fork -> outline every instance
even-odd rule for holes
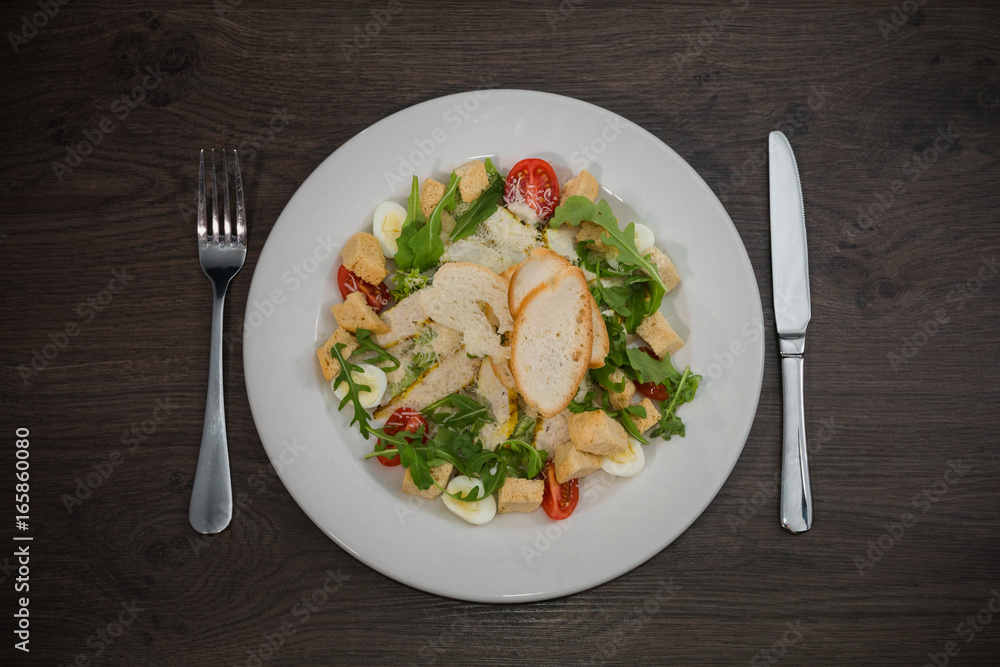
[[[242,267],[246,258],[247,235],[243,187],[237,153],[233,149],[233,161],[235,178],[236,218],[235,234],[231,224],[226,150],[222,150],[223,182],[223,225],[220,229],[215,151],[211,149],[212,214],[210,231],[208,225],[206,201],[205,150],[201,151],[199,176],[197,232],[201,268],[212,283],[214,294],[209,379],[202,438],[189,511],[189,521],[195,530],[204,534],[216,534],[225,529],[231,521],[233,504],[226,431],[222,375],[222,334],[224,301],[229,283]]]

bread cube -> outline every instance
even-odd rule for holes
[[[629,405],[636,392],[636,387],[635,383],[626,377],[622,369],[618,368],[610,375],[610,381],[615,384],[624,381],[624,386],[622,391],[617,393],[613,392],[610,395],[610,403],[615,410],[620,410]]]
[[[599,195],[599,185],[595,178],[586,170],[582,170],[576,177],[565,182],[562,190],[561,203],[565,203],[566,199],[570,196],[584,196],[595,203]]]
[[[647,397],[642,400],[638,405],[644,407],[646,411],[646,418],[631,415],[627,415],[633,422],[640,434],[643,434],[659,422],[661,415],[652,400]]]
[[[589,221],[583,221],[580,226],[576,239],[577,243],[588,241],[594,241],[589,247],[598,252],[606,252],[612,248],[601,240],[606,233],[604,229],[598,225]]]
[[[459,188],[460,195],[463,202],[470,202],[476,199],[485,191],[489,184],[489,178],[485,169],[484,161],[474,160],[454,169],[455,173],[460,177]]]
[[[668,292],[679,284],[680,277],[671,259],[664,253],[655,247],[651,247],[642,254],[651,255],[652,260],[658,268],[658,273]]]
[[[350,238],[341,250],[341,256],[346,267],[364,281],[377,286],[387,276],[386,259],[381,250],[379,242],[373,235],[363,232],[359,232]]]
[[[328,382],[332,380],[339,374],[341,369],[339,361],[333,356],[331,350],[335,344],[342,343],[346,345],[341,353],[345,360],[357,349],[358,345],[355,336],[344,328],[340,327],[335,332],[317,351],[317,353],[324,377]]]
[[[535,480],[507,477],[498,494],[498,513],[519,512],[525,513],[535,511],[542,502],[545,484],[543,480]]]
[[[440,495],[442,491],[438,486],[433,484],[425,490],[420,490],[414,482],[409,469],[406,469],[402,485],[402,491],[405,493],[427,499],[434,499]],[[442,487],[446,487],[450,478],[454,467],[450,462],[429,468],[433,479]]]
[[[601,468],[602,460],[600,456],[584,452],[577,449],[572,441],[567,441],[556,448],[554,456],[554,466],[557,481],[561,484],[567,481],[588,475]]]
[[[366,329],[375,334],[387,333],[391,328],[379,318],[379,317],[369,305],[367,299],[361,291],[349,294],[343,303],[332,305],[331,311],[341,327],[352,333],[356,333],[357,329]]]
[[[569,430],[570,440],[578,450],[599,456],[606,455],[610,456],[626,451],[628,447],[628,436],[623,426],[602,410],[598,410],[569,415]]]
[[[447,187],[442,183],[430,178],[426,178],[420,191],[420,204],[421,210],[424,216],[429,218],[434,209],[443,197]]]
[[[662,358],[675,352],[684,345],[684,341],[673,329],[661,313],[657,312],[642,321],[636,329],[636,333],[647,342],[658,358]]]

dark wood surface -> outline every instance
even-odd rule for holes
[[[992,2],[801,3],[630,3],[625,8],[587,2],[341,4],[223,0],[185,3],[82,0],[62,7],[29,39],[0,47],[2,332],[1,542],[2,664],[186,665],[434,664],[941,664],[986,665],[1000,662],[1000,576],[998,416],[1000,8]],[[774,480],[779,470],[780,382],[773,329],[766,333],[767,361],[757,417],[742,456],[719,496],[687,532],[643,566],[596,589],[550,602],[504,607],[455,602],[410,589],[367,568],[323,536],[273,477],[249,413],[238,336],[254,265],[276,217],[308,174],[343,142],[384,116],[430,98],[489,85],[551,91],[602,105],[651,131],[689,162],[723,200],[747,247],[771,323],[766,134],[784,128],[795,148],[803,176],[814,302],[806,366],[807,414],[816,520],[813,531],[793,538],[778,528]],[[186,518],[202,422],[210,324],[209,287],[197,264],[191,216],[197,149],[225,143],[243,150],[252,225],[247,263],[229,292],[225,375],[234,489],[248,498],[230,530],[196,541]],[[30,655],[14,650],[14,439],[18,426],[31,431]],[[52,165],[99,126],[104,117],[115,127],[73,170],[58,175]],[[0,28],[17,35],[40,6],[23,0],[3,5]],[[125,117],[117,100],[143,82],[148,67],[161,69],[153,91]],[[301,603],[323,585],[329,569],[344,580],[338,592],[303,618]],[[376,16],[392,16],[362,50],[346,49]],[[101,483],[69,514],[66,501],[88,477]],[[20,371],[49,345],[55,357],[28,379]],[[280,132],[261,135],[278,111],[288,118]],[[102,293],[113,279],[125,282],[116,293]],[[73,338],[58,335],[75,322]]]

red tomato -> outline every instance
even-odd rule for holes
[[[529,158],[518,162],[510,171],[507,178],[505,188],[505,198],[508,203],[515,200],[522,200],[533,209],[541,220],[545,220],[551,216],[559,200],[559,184],[555,173],[551,165],[544,160],[536,158]]]
[[[655,401],[664,401],[668,399],[669,395],[666,387],[662,384],[655,384],[651,382],[645,383],[636,383],[636,387],[637,391]],[[659,357],[648,347],[639,348],[652,357],[659,360]]]
[[[547,461],[543,470],[545,485],[543,496],[542,507],[547,515],[554,520],[561,520],[570,516],[578,503],[579,497],[578,479],[573,479],[561,484],[557,481],[553,461]]]
[[[426,429],[427,421],[419,412],[406,407],[402,407],[393,412],[387,421],[383,430],[389,435],[394,435],[401,431],[416,433],[422,425],[426,430],[422,437],[422,442],[426,442],[427,438]],[[376,457],[381,464],[391,467],[402,464],[398,454],[392,458],[380,456]],[[384,448],[380,439],[375,446],[375,451],[380,451]],[[413,442],[417,438],[407,438],[408,442]]]
[[[369,304],[376,312],[380,312],[390,301],[390,291],[387,285],[383,282],[376,286],[362,280],[342,264],[338,271],[337,281],[342,297],[346,299],[349,294],[360,290],[365,296]]]

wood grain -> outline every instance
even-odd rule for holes
[[[476,664],[924,664],[954,640],[952,664],[989,665],[1000,663],[1000,623],[958,626],[985,608],[1000,586],[998,413],[1000,197],[1000,7],[990,2],[817,3],[739,2],[703,3],[415,3],[324,3],[242,0],[124,3],[95,0],[65,5],[15,53],[9,38],[2,51],[0,274],[3,278],[0,381],[5,434],[0,498],[13,497],[13,429],[24,425],[32,431],[31,654],[12,650],[13,572],[0,571],[6,638],[0,663],[162,665]],[[488,85],[546,90],[602,105],[648,129],[687,160],[722,199],[747,247],[764,301],[765,322],[772,322],[765,138],[773,128],[788,132],[803,172],[814,304],[805,369],[816,525],[809,534],[791,538],[778,528],[774,480],[779,468],[780,382],[773,329],[765,330],[767,361],[757,417],[738,466],[712,505],[676,542],[641,567],[596,589],[546,603],[501,607],[456,602],[414,591],[371,570],[334,545],[305,516],[273,475],[249,415],[238,336],[253,267],[273,222],[307,174],[348,138],[393,112],[433,97]],[[228,294],[226,384],[234,487],[242,503],[231,528],[216,538],[194,538],[186,517],[200,432],[209,336],[209,285],[197,267],[191,212],[197,149],[226,143],[244,151],[251,223],[249,259]],[[52,167],[104,119],[115,126],[80,164],[58,176]],[[71,322],[80,331],[27,383],[18,372]],[[39,5],[19,0],[0,9],[0,25],[17,34]],[[142,611],[109,644],[96,636],[132,603]],[[304,619],[301,602],[321,589],[330,571],[343,583]],[[125,117],[120,102],[153,70],[156,86]],[[99,312],[88,306],[114,279],[113,270],[132,277]],[[388,11],[391,17],[363,49],[350,50],[359,31]],[[69,514],[64,499],[90,476],[101,481]],[[916,520],[901,536],[893,526],[908,511]],[[265,132],[277,113],[286,118],[279,133]],[[945,475],[956,460],[969,469]]]

